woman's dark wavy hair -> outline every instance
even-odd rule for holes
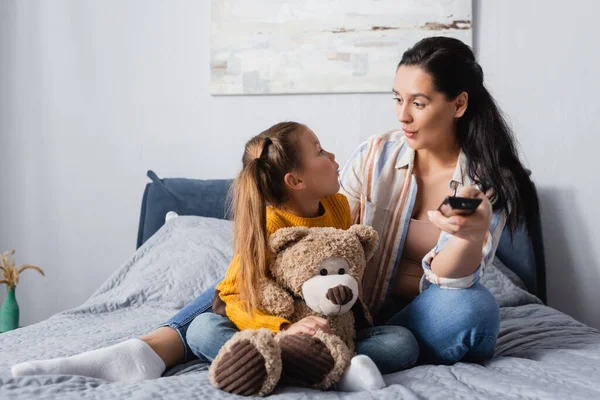
[[[444,94],[447,100],[453,100],[462,92],[468,92],[468,108],[457,124],[457,131],[459,143],[468,160],[468,167],[484,191],[492,189],[491,201],[495,209],[502,209],[507,214],[507,225],[513,233],[521,223],[525,221],[530,235],[534,230],[534,225],[540,213],[536,191],[527,171],[519,160],[514,137],[497,104],[484,85],[484,77],[482,69],[476,61],[471,48],[459,40],[446,37],[430,37],[421,40],[405,52],[398,66],[417,66],[431,76],[435,90]]]

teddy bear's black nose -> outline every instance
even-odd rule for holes
[[[329,289],[326,294],[326,298],[336,305],[344,305],[351,301],[353,296],[352,290],[347,286],[341,284],[337,286]]]

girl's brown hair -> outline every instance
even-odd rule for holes
[[[241,300],[249,313],[254,313],[260,306],[259,287],[261,279],[265,277],[269,258],[267,247],[266,216],[266,205],[279,206],[288,201],[288,194],[283,180],[287,173],[300,167],[299,159],[298,140],[305,126],[295,122],[282,122],[271,127],[249,140],[246,144],[242,160],[243,167],[232,187],[234,226],[234,252],[239,257],[240,273],[238,279],[238,288]]]

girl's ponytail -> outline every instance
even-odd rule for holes
[[[251,290],[258,287],[260,281],[265,275],[267,260],[266,215],[266,203],[261,186],[261,159],[257,158],[249,163],[241,172],[235,183],[233,208],[234,206],[234,245],[235,253],[239,258],[240,271],[239,280],[239,288],[240,298],[246,305],[247,311],[251,313],[259,307],[259,300],[257,290]]]
[[[270,260],[267,244],[266,209],[268,205],[279,206],[287,201],[287,193],[283,179],[287,173],[299,167],[297,144],[299,135],[305,127],[295,122],[285,122],[277,124],[251,139],[246,145],[242,161],[243,167],[232,188],[234,227],[234,250],[239,262],[240,270],[238,282],[238,291],[247,311],[252,314],[259,308],[260,302],[259,288],[261,279],[266,276],[267,267]]]

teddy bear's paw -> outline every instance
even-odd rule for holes
[[[305,334],[281,334],[276,336],[281,350],[282,365],[283,371],[282,373],[288,383],[301,386],[305,386],[326,389],[321,386],[326,378],[332,371],[336,363],[329,349],[321,339]]]
[[[209,371],[209,377],[212,384],[217,388],[230,393],[248,396],[257,395],[262,397],[271,393],[280,379],[282,368],[280,349],[271,332],[266,329],[255,330],[247,330],[237,333],[225,344],[212,364]]]

